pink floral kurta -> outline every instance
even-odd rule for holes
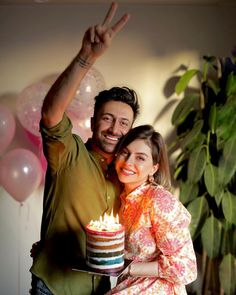
[[[125,258],[137,261],[157,261],[158,277],[131,277],[127,278],[110,291],[108,294],[117,294],[121,295],[125,294],[152,295],[156,294],[161,295],[182,295],[187,294],[184,286],[195,280],[197,274],[195,253],[194,252],[192,242],[188,228],[191,218],[189,213],[176,197],[166,190],[161,186],[153,186],[145,183],[126,196],[122,193],[121,198],[120,219],[126,230],[126,247]]]

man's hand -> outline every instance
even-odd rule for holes
[[[106,16],[102,24],[97,25],[89,28],[85,33],[82,44],[81,53],[85,58],[91,57],[95,59],[103,54],[106,49],[110,46],[115,35],[123,28],[130,18],[130,14],[125,14],[111,27],[111,22],[115,14],[118,7],[117,3],[112,3]]]
[[[130,18],[130,14],[124,14],[112,27],[111,24],[112,20],[116,12],[118,6],[116,3],[112,3],[102,24],[97,25],[90,28],[85,32],[82,43],[82,46],[79,52],[69,65],[53,84],[45,98],[42,108],[42,119],[44,126],[49,127],[55,126],[57,124],[62,120],[64,112],[65,112],[68,106],[74,97],[76,92],[79,87],[82,80],[88,71],[95,62],[98,57],[102,55],[111,44],[114,37],[125,25]]]
[[[30,251],[30,257],[32,257],[34,259],[36,257],[40,250],[40,245],[41,247],[40,242],[40,241],[36,242],[32,245],[32,247]]]

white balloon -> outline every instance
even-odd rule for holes
[[[35,83],[25,88],[19,95],[17,101],[16,108],[17,116],[20,122],[25,129],[31,133],[37,136],[40,136],[39,128],[39,124],[41,116],[41,110],[43,102],[44,99],[50,87],[51,86],[45,83]]]
[[[31,85],[27,87],[19,94],[16,107],[17,111],[17,116],[20,122],[25,129],[29,132],[37,136],[40,136],[39,128],[39,124],[41,116],[41,110],[44,99],[51,86],[46,83],[40,82]],[[77,119],[85,120],[91,117],[93,113],[94,101],[94,97],[101,91],[105,89],[105,82],[103,77],[99,71],[92,67],[85,76],[81,82],[80,86],[76,92],[75,96],[68,108],[68,112],[73,114]]]
[[[96,69],[92,67],[85,76],[81,82],[81,84],[79,88],[76,92],[76,94],[74,98],[69,107],[69,111],[76,115],[78,118],[82,119],[86,119],[88,116],[91,117],[93,113],[94,103],[94,97],[98,95],[99,92],[105,89],[105,81],[101,73]]]

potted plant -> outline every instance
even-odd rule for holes
[[[191,287],[191,294],[217,294],[236,295],[236,289],[236,61],[235,57],[219,58],[212,56],[204,56],[202,70],[194,69],[187,69],[179,79],[175,87],[176,94],[184,94],[182,98],[175,109],[172,118],[172,123],[175,127],[176,139],[169,152],[179,151],[175,164],[174,177],[180,187],[180,200],[185,205],[192,216],[190,230],[196,252],[200,259],[198,259],[199,267],[198,287]],[[192,77],[197,77],[199,84],[199,88],[189,92]]]

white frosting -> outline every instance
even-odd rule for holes
[[[124,262],[118,264],[108,265],[110,266],[106,265],[99,265],[93,264],[89,262],[86,262],[89,267],[102,270],[111,269],[111,270],[116,268],[121,267],[124,265]]]
[[[117,247],[114,249],[101,249],[91,248],[88,246],[87,245],[87,250],[88,250],[95,253],[113,253],[117,251],[123,251],[124,249],[124,245]]]

